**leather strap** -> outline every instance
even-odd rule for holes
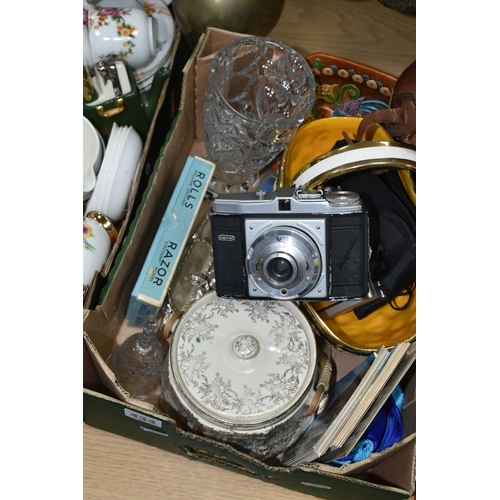
[[[397,109],[389,109],[379,110],[363,116],[363,118],[360,123],[356,135],[356,140],[359,142],[363,141],[366,133],[372,125],[381,123],[390,124],[397,123],[406,125],[407,123],[408,115],[406,110],[399,108]]]
[[[386,127],[389,132],[394,138],[399,139],[408,144],[416,144],[416,95],[413,93],[404,93],[394,96],[394,105],[405,114],[405,122],[388,122]]]
[[[416,59],[402,72],[393,90],[393,93],[389,109],[385,110],[379,110],[363,116],[356,135],[358,141],[362,141],[368,129],[375,123],[384,123],[388,132],[392,135],[395,140],[410,144],[416,145]]]

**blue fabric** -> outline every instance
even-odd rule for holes
[[[357,462],[366,459],[374,452],[379,452],[391,446],[401,440],[403,436],[402,409],[404,394],[400,386],[397,386],[389,398],[384,404],[359,441],[348,456],[329,462],[330,465],[341,465],[345,463]]]

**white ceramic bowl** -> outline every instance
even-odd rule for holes
[[[83,120],[83,202],[90,198],[95,187],[98,173],[101,165],[103,154],[103,142],[99,133],[89,120],[84,115]]]
[[[121,151],[117,152],[118,160],[116,171],[110,193],[105,212],[112,221],[117,221],[123,218],[130,203],[130,198],[132,187],[138,171],[143,147],[143,141],[133,127],[128,127],[124,136]]]
[[[86,207],[87,212],[96,211],[106,215],[114,224],[122,219],[130,202],[131,189],[138,171],[142,151],[143,143],[138,133],[131,127],[121,127],[114,123],[111,131],[101,169],[93,194]]]
[[[105,211],[111,190],[111,186],[113,182],[117,167],[117,157],[118,145],[124,133],[124,127],[120,127],[115,123],[113,123],[109,138],[106,147],[106,151],[103,158],[98,178],[91,197],[86,206],[86,211],[85,215],[90,212],[95,211],[107,215]]]

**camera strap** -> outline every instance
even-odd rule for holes
[[[380,307],[391,302],[397,297],[409,291],[409,300],[411,300],[411,290],[414,285],[416,277],[416,208],[410,201],[396,171],[389,171],[378,175],[372,170],[363,170],[341,176],[335,179],[338,189],[353,191],[359,194],[369,214],[370,220],[370,241],[372,252],[370,264],[371,270],[371,280],[376,283],[384,296],[373,300],[354,309],[355,314],[360,320]]]
[[[416,59],[402,72],[393,90],[390,107],[389,109],[377,110],[371,113],[364,115],[356,133],[357,141],[362,141],[366,132],[373,124],[377,123],[384,124],[386,128],[393,138],[408,144],[416,145]]]

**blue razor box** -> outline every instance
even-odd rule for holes
[[[127,315],[127,323],[132,326],[140,326],[144,317],[150,314],[155,314],[162,305],[166,297],[173,275],[191,232],[196,217],[206,193],[207,189],[215,168],[213,163],[195,156],[189,156],[185,164],[149,251],[131,295]]]

